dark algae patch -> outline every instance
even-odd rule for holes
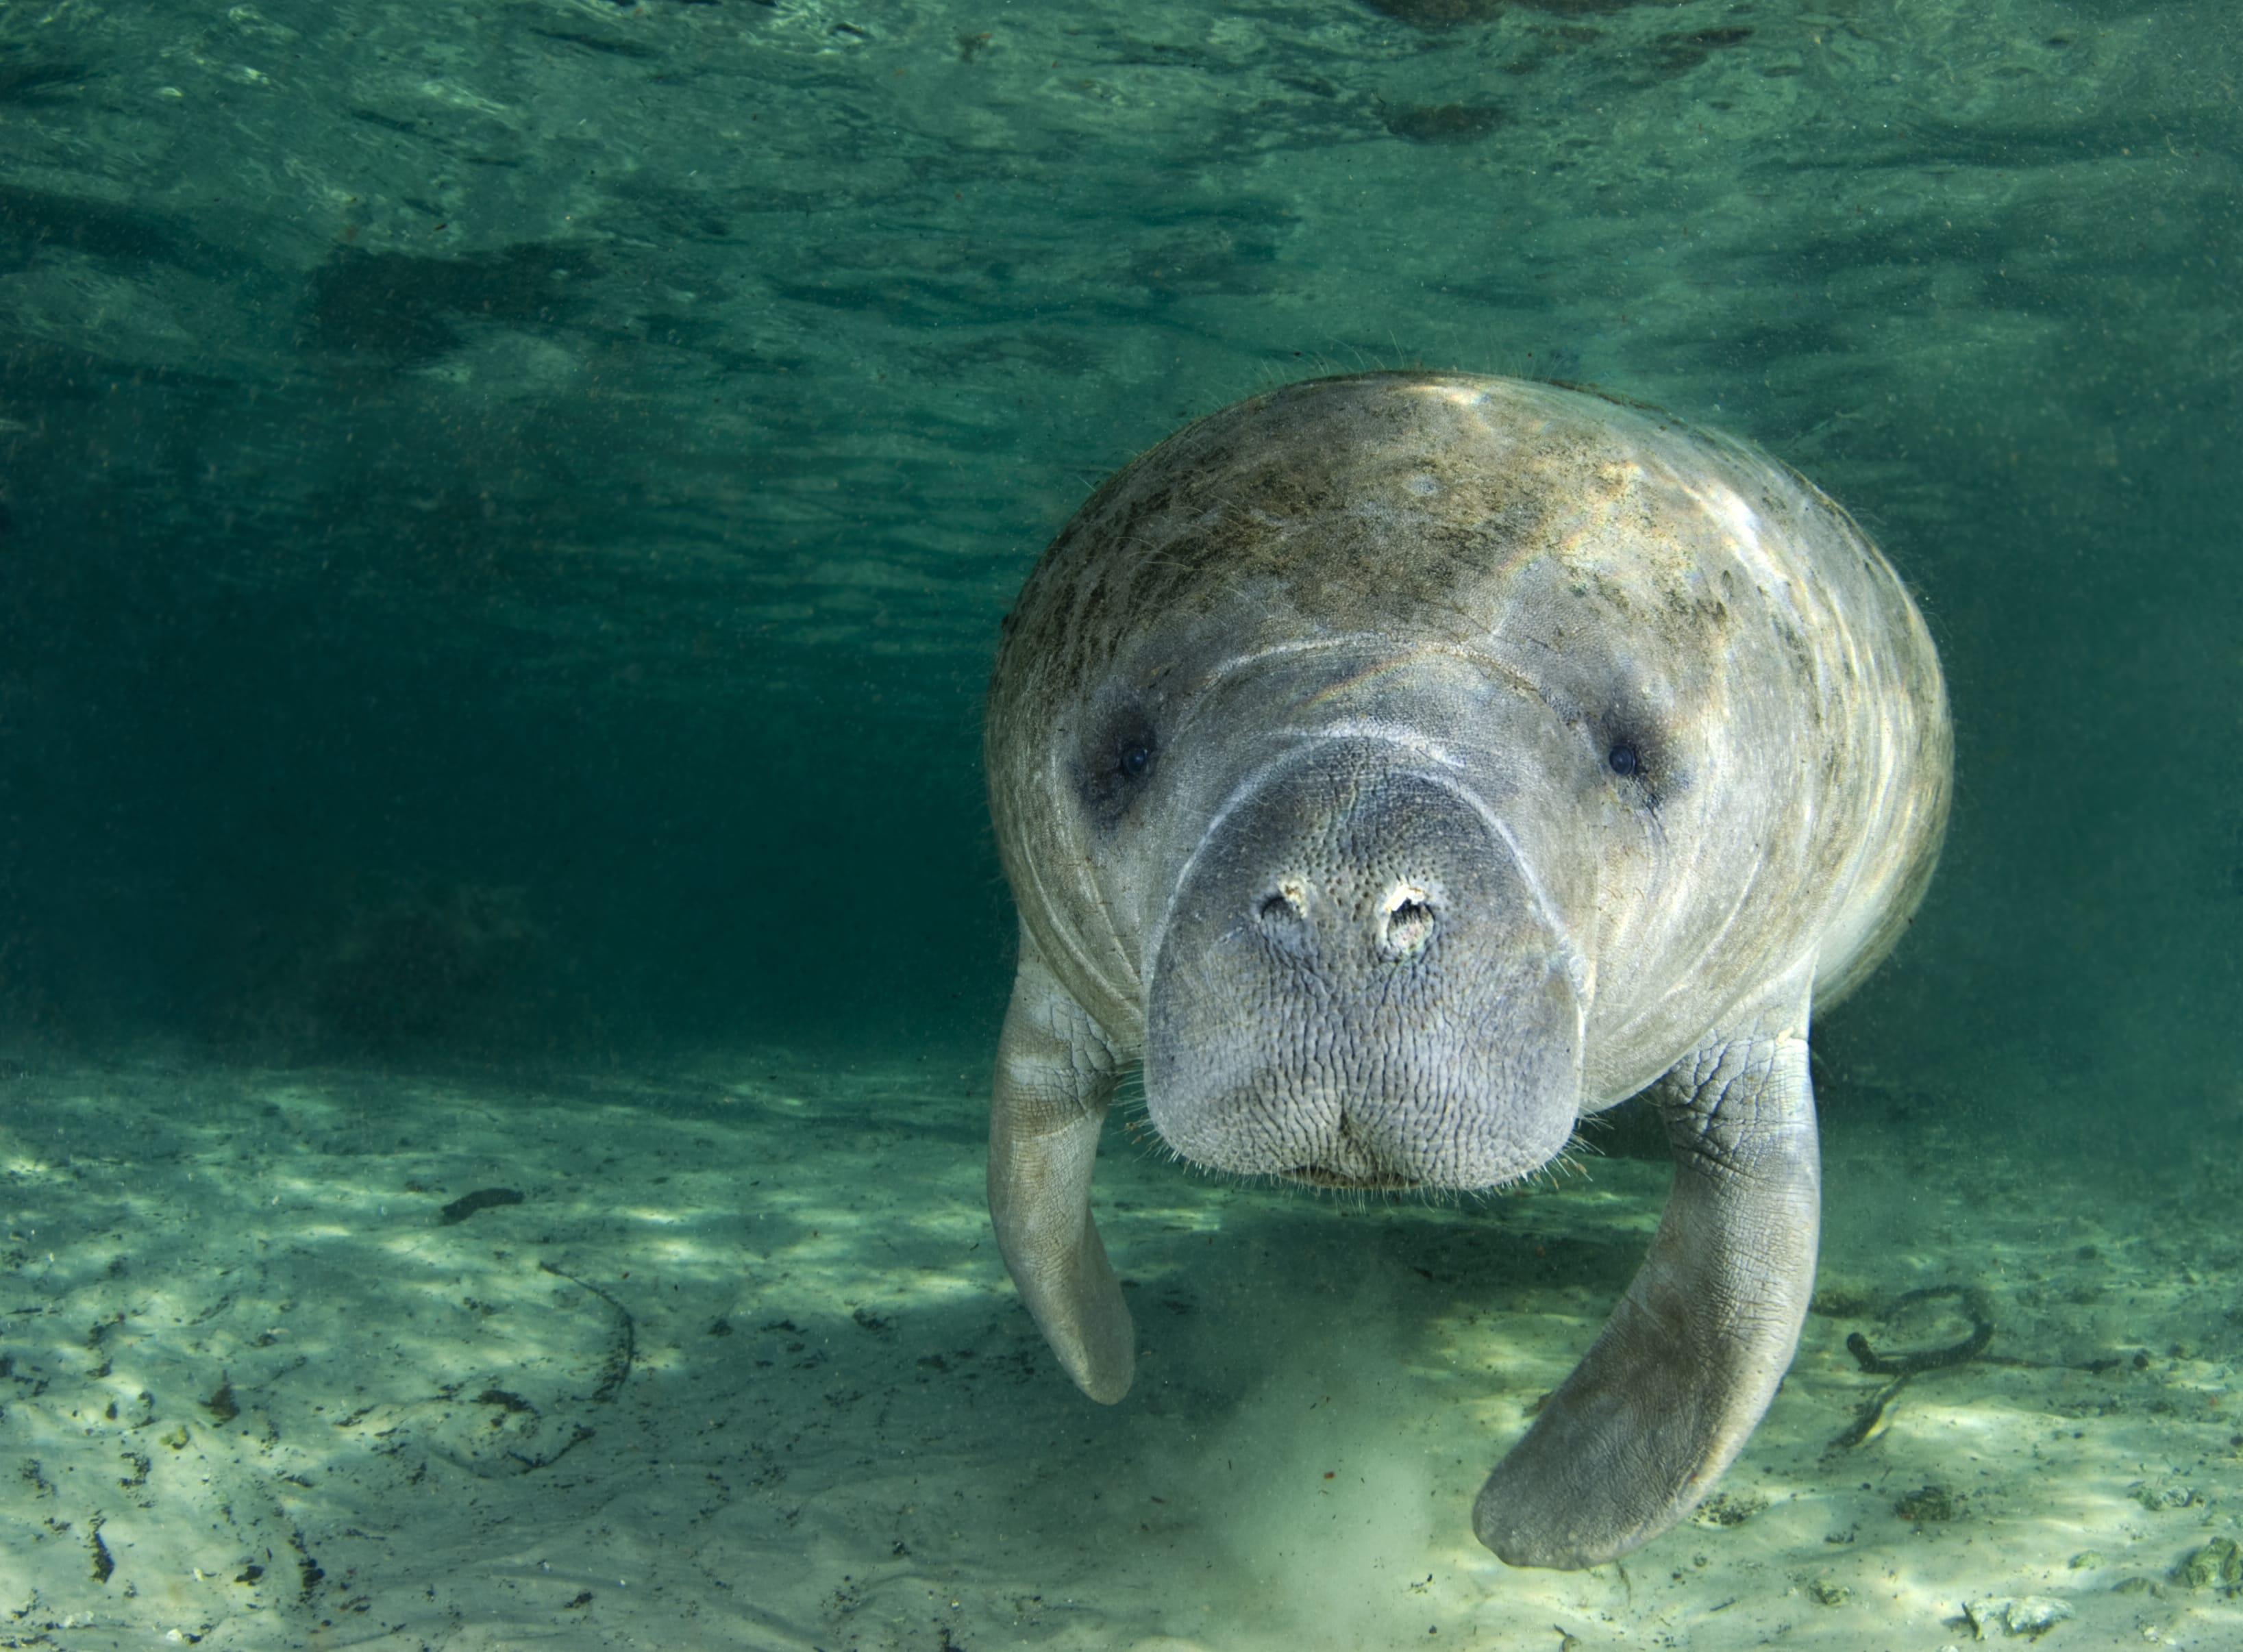
[[[1390,108],[1381,118],[1387,131],[1397,137],[1416,143],[1436,144],[1458,144],[1471,143],[1492,132],[1509,118],[1499,104],[1439,104]]]
[[[523,245],[454,259],[340,247],[312,277],[300,340],[306,347],[394,366],[423,365],[460,347],[463,328],[472,324],[522,328],[553,323],[573,306],[573,281],[594,273],[590,259],[563,245]],[[130,232],[140,226],[114,208],[99,223],[118,222]]]
[[[524,1202],[525,1196],[518,1190],[493,1187],[476,1190],[462,1196],[442,1207],[440,1219],[446,1225],[460,1222],[481,1210],[495,1206],[518,1205]]]
[[[1901,1518],[1918,1524],[1951,1521],[1959,1516],[1963,1508],[1963,1499],[1947,1488],[1937,1485],[1925,1485],[1903,1495],[1894,1503],[1894,1513]]]
[[[232,1420],[239,1415],[239,1408],[229,1380],[222,1379],[220,1385],[203,1404],[216,1423],[223,1425]]]

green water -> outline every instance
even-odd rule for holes
[[[1912,586],[1940,643],[1955,709],[1958,791],[1943,870],[1898,955],[1815,1035],[1826,1108],[1854,1163],[1922,1163],[1932,1118],[1948,1169],[2031,1147],[2083,1179],[2091,1205],[2056,1213],[2122,1237],[2182,1208],[2212,1236],[2178,1256],[2233,1294],[2236,1219],[2197,1184],[2243,1150],[2243,18],[2226,0],[1391,0],[1215,5],[547,0],[442,6],[360,0],[0,0],[0,1031],[14,1084],[138,1063],[360,1084],[461,1073],[513,1095],[562,1070],[610,1083],[784,1047],[798,1088],[928,1056],[944,1080],[885,1112],[971,1216],[977,1114],[1012,967],[1012,920],[980,796],[978,706],[1000,616],[1036,554],[1099,479],[1183,420],[1295,377],[1414,365],[1582,380],[1762,442],[1851,508]],[[1244,1199],[1149,1165],[1118,1172],[1177,1200]],[[1287,1574],[1257,1561],[1225,1585],[1242,1622]],[[2093,1209],[2096,1165],[2123,1147],[2132,1203]],[[2233,1319],[2205,1308],[2197,1355],[2243,1358]],[[1037,1400],[1065,1427],[1077,1401],[1047,1363]],[[273,1619],[227,1629],[236,1645],[291,1644]],[[1926,1618],[1899,1645],[1969,1635]],[[950,1646],[930,1617],[892,1643]],[[37,1264],[15,1211],[12,1272]]]

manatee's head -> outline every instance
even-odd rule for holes
[[[1718,697],[1704,692],[1719,647],[1672,637],[1718,606],[1689,601],[1687,557],[1606,559],[1594,548],[1636,520],[1640,467],[1607,432],[1615,410],[1565,393],[1438,380],[1360,379],[1298,387],[1193,426],[1108,485],[1047,553],[1014,614],[992,689],[987,757],[1000,845],[1031,941],[1123,1059],[1141,1052],[1150,1120],[1175,1152],[1208,1167],[1346,1187],[1483,1188],[1526,1176],[1564,1149],[1577,1117],[1657,1075],[1588,1071],[1600,941],[1633,923],[1667,861],[1659,807],[1677,796]],[[1671,590],[1624,582],[1638,564],[1673,569]]]
[[[1613,811],[1627,812],[1635,780],[1612,767],[1613,745],[1595,722],[1554,713],[1533,685],[1489,660],[1377,635],[1323,635],[1236,652],[1162,635],[1151,640],[1170,668],[1116,672],[1087,708],[1046,729],[1064,777],[1048,814],[1073,823],[1078,844],[1032,870],[1062,979],[1104,977],[1136,1011],[1149,1119],[1176,1153],[1209,1168],[1358,1189],[1484,1189],[1528,1175],[1561,1151],[1583,1106],[1585,1029],[1593,976],[1590,936]]]
[[[1116,855],[1117,866],[1136,861],[1146,1010],[1143,1078],[1151,1118],[1166,1143],[1209,1168],[1349,1187],[1483,1187],[1511,1180],[1547,1162],[1567,1142],[1581,1098],[1585,962],[1532,854],[1505,816],[1518,802],[1516,765],[1444,736],[1490,694],[1475,672],[1451,662],[1367,661],[1362,647],[1310,652],[1264,680],[1216,690],[1169,749],[1180,776],[1168,809],[1148,809],[1142,845]],[[1384,715],[1357,705],[1365,665],[1389,680],[1371,693]]]

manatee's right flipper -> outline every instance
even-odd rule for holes
[[[1708,1491],[1756,1426],[1791,1360],[1812,1290],[1819,1226],[1819,1159],[1808,1063],[1806,985],[1796,980],[1743,1026],[1679,1065],[1654,1090],[1677,1166],[1671,1197],[1646,1261],[1589,1353],[1546,1401],[1529,1432],[1492,1472],[1474,1503],[1478,1539],[1510,1564],[1578,1569],[1611,1560],[1667,1529]]]
[[[1128,1391],[1134,1373],[1134,1326],[1090,1214],[1089,1192],[1100,1132],[1119,1073],[1104,1037],[1043,962],[1023,929],[1020,959],[998,1053],[993,1094],[987,1179],[988,1205],[1006,1266],[1054,1354],[1084,1393],[1103,1403],[1117,1402]]]

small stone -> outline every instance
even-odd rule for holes
[[[1835,1607],[1844,1604],[1851,1599],[1853,1592],[1850,1588],[1826,1578],[1817,1578],[1809,1587],[1809,1595],[1819,1603],[1827,1607]]]
[[[1998,1626],[2005,1635],[2024,1635],[2035,1639],[2072,1615],[2068,1604],[2048,1597],[2031,1596],[2024,1597],[1991,1597],[1965,1603],[1963,1610],[1979,1640],[1985,1640],[1990,1628]]]
[[[2233,1589],[2243,1585],[2243,1545],[2230,1538],[2218,1536],[2189,1555],[2173,1569],[2173,1580],[2192,1589],[2219,1588]]]
[[[2138,1482],[2128,1488],[2128,1495],[2151,1512],[2176,1510],[2201,1505],[2205,1501],[2200,1488],[2183,1485]]]

